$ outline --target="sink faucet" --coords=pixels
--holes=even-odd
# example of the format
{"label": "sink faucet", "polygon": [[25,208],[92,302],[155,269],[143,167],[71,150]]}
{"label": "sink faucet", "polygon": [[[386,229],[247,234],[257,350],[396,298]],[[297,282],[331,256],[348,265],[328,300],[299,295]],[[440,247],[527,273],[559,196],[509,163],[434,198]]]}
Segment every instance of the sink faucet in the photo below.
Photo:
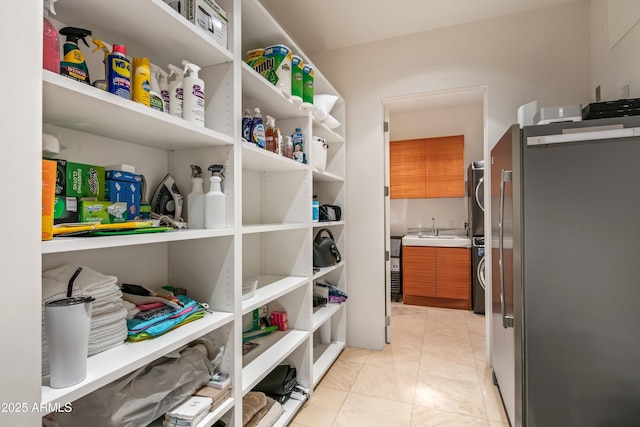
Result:
{"label": "sink faucet", "polygon": [[435,226],[435,220],[436,219],[432,218],[432,234],[435,236],[439,235],[438,234],[438,230]]}

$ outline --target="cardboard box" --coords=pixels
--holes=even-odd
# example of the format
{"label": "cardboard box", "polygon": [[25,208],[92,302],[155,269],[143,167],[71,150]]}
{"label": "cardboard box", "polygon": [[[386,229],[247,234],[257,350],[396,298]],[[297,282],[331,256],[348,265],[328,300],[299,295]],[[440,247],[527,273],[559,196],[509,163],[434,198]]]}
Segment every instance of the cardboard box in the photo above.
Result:
{"label": "cardboard box", "polygon": [[140,205],[141,201],[141,185],[142,179],[141,175],[133,174],[122,171],[106,171],[105,200],[113,202],[126,202],[128,214],[127,215],[129,219],[141,219]]}
{"label": "cardboard box", "polygon": [[94,201],[81,200],[79,203],[78,216],[79,222],[98,222],[104,224],[121,223],[127,221],[127,204],[124,202]]}
{"label": "cardboard box", "polygon": [[181,0],[180,4],[180,8],[184,16],[195,25],[201,28],[209,34],[219,44],[227,50],[227,13],[213,0]]}
{"label": "cardboard box", "polygon": [[66,190],[65,195],[72,197],[94,197],[100,200],[104,200],[105,182],[105,171],[104,167],[71,162],[67,162],[65,174],[66,178]]}
{"label": "cardboard box", "polygon": [[69,197],[62,195],[56,195],[54,205],[54,224],[78,222],[78,199],[75,197]]}
{"label": "cardboard box", "polygon": [[41,232],[42,240],[51,240],[53,237],[54,211],[55,190],[56,184],[56,161],[42,159],[42,202],[41,206],[42,224],[42,230]]}
{"label": "cardboard box", "polygon": [[56,187],[55,192],[56,196],[66,196],[66,169],[67,161],[62,159],[51,159],[56,161]]}

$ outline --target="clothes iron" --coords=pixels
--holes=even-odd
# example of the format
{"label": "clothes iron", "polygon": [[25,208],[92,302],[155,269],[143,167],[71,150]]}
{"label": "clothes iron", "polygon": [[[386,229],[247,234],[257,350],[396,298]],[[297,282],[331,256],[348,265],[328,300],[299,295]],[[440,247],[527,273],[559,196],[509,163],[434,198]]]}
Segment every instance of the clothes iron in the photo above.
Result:
{"label": "clothes iron", "polygon": [[171,175],[167,174],[154,192],[151,203],[152,212],[162,216],[163,215],[169,216],[178,221],[181,217],[183,202],[183,198],[174,180]]}

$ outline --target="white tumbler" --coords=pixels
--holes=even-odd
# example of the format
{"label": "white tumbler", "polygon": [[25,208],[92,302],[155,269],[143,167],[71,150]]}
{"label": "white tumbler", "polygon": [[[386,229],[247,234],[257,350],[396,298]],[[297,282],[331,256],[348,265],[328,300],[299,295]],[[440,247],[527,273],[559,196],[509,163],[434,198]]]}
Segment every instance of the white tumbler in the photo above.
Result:
{"label": "white tumbler", "polygon": [[44,312],[46,336],[50,366],[50,388],[65,388],[76,384],[84,380],[87,373],[87,357],[92,308],[92,302],[95,298],[87,296],[76,296],[57,300],[46,303]]}
{"label": "white tumbler", "polygon": [[320,343],[326,345],[331,343],[331,341],[332,323],[330,317],[327,321],[320,326]]}

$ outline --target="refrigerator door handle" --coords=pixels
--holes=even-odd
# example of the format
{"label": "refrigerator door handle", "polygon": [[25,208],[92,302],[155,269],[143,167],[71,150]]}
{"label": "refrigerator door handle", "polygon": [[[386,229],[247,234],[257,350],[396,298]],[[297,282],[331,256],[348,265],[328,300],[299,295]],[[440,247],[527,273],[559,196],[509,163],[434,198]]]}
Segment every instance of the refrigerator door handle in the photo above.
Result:
{"label": "refrigerator door handle", "polygon": [[477,185],[476,184],[475,192],[475,196],[476,202],[482,211],[483,212],[485,212],[484,205],[484,200],[480,200],[479,196],[479,192],[482,185],[483,186],[484,177],[480,178]]}
{"label": "refrigerator door handle", "polygon": [[514,319],[512,315],[507,315],[506,310],[505,295],[504,272],[504,264],[503,260],[504,246],[504,229],[503,225],[504,217],[504,207],[505,187],[505,183],[512,182],[512,170],[501,170],[500,197],[499,222],[499,262],[500,284],[500,297],[502,320],[503,328],[514,327]]}

